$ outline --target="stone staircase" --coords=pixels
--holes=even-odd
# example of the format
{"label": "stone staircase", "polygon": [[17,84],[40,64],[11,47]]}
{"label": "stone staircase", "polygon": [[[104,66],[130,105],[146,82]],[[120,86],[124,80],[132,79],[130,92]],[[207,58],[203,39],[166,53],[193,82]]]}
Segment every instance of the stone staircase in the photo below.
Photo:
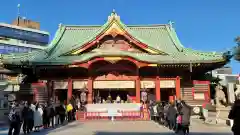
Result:
{"label": "stone staircase", "polygon": [[206,101],[207,100],[201,99],[194,99],[194,96],[192,96],[196,93],[207,93],[209,88],[209,86],[210,85],[206,84],[197,83],[193,85],[186,85],[182,88],[180,89],[182,89],[181,93],[182,99],[183,100],[188,104],[192,106],[202,106]]}
{"label": "stone staircase", "polygon": [[182,94],[181,92],[182,96],[182,100],[183,100],[189,105],[194,105],[192,106],[199,105],[199,101],[194,100],[193,93],[192,89],[194,88],[191,87],[186,87],[182,88]]}
{"label": "stone staircase", "polygon": [[48,101],[48,92],[46,88],[46,87],[35,85],[33,86],[32,87],[32,88],[35,92],[36,90],[35,95],[35,100],[40,103],[44,103],[44,102]]}

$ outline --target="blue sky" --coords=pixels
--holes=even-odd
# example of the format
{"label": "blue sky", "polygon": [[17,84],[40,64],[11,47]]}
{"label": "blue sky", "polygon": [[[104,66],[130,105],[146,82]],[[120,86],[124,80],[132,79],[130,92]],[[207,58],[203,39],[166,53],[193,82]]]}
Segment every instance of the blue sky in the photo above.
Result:
{"label": "blue sky", "polygon": [[[203,51],[221,51],[230,50],[235,45],[234,38],[238,35],[240,35],[240,31],[239,27],[240,23],[240,19],[239,15],[240,11],[240,0],[234,0],[229,1],[225,0],[151,0],[1,0],[0,9],[1,16],[0,21],[1,22],[11,23],[13,19],[17,16],[17,4],[21,4],[20,12],[23,17],[41,22],[41,30],[49,31],[52,37],[56,32],[59,23],[65,24],[84,25],[104,24],[112,10],[115,9],[120,16],[122,21],[126,24],[164,24],[171,20],[175,22],[174,26],[181,41],[184,46]],[[230,65],[233,67],[233,73],[239,73],[240,64],[233,60]]]}

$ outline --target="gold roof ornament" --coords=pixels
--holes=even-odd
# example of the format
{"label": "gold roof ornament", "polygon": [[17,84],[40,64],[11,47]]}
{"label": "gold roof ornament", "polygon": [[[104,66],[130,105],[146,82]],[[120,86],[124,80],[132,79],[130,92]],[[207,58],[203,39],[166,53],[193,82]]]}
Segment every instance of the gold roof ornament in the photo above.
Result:
{"label": "gold roof ornament", "polygon": [[110,16],[108,16],[108,21],[110,21],[114,19],[115,19],[119,21],[120,20],[120,16],[118,16],[114,8]]}

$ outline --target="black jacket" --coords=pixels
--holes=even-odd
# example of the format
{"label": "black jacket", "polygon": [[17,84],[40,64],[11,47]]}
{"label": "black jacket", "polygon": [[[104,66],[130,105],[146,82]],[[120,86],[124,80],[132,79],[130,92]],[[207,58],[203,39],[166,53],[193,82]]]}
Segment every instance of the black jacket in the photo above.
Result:
{"label": "black jacket", "polygon": [[183,105],[181,109],[182,121],[182,125],[189,125],[190,123],[191,111],[191,107],[187,105]]}
{"label": "black jacket", "polygon": [[66,111],[64,107],[62,106],[64,105],[60,105],[59,107],[58,105],[58,111],[59,115],[65,115]]}
{"label": "black jacket", "polygon": [[33,119],[34,116],[32,115],[34,115],[32,109],[28,107],[24,107],[22,111],[22,116],[24,120],[28,120]]}
{"label": "black jacket", "polygon": [[51,105],[46,108],[47,116],[47,117],[51,118],[55,116],[55,110],[53,106]]}
{"label": "black jacket", "polygon": [[228,118],[233,120],[234,122],[232,129],[232,131],[236,133],[236,132],[239,133],[240,133],[240,100],[236,100],[229,114]]}
{"label": "black jacket", "polygon": [[159,104],[161,105],[158,105],[157,110],[159,115],[162,115],[163,113],[164,108],[163,105]]}
{"label": "black jacket", "polygon": [[172,105],[168,108],[167,116],[168,120],[176,120],[177,115],[177,111],[175,107]]}

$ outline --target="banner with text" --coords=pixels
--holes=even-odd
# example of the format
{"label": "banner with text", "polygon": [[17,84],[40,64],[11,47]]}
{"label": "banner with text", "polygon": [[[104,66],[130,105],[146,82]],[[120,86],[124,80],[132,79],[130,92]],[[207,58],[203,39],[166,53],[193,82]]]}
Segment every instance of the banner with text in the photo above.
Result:
{"label": "banner with text", "polygon": [[112,88],[110,89],[117,88],[115,89],[128,88],[135,88],[135,82],[133,81],[94,81],[93,86],[94,89],[106,89],[110,88],[108,89]]}

